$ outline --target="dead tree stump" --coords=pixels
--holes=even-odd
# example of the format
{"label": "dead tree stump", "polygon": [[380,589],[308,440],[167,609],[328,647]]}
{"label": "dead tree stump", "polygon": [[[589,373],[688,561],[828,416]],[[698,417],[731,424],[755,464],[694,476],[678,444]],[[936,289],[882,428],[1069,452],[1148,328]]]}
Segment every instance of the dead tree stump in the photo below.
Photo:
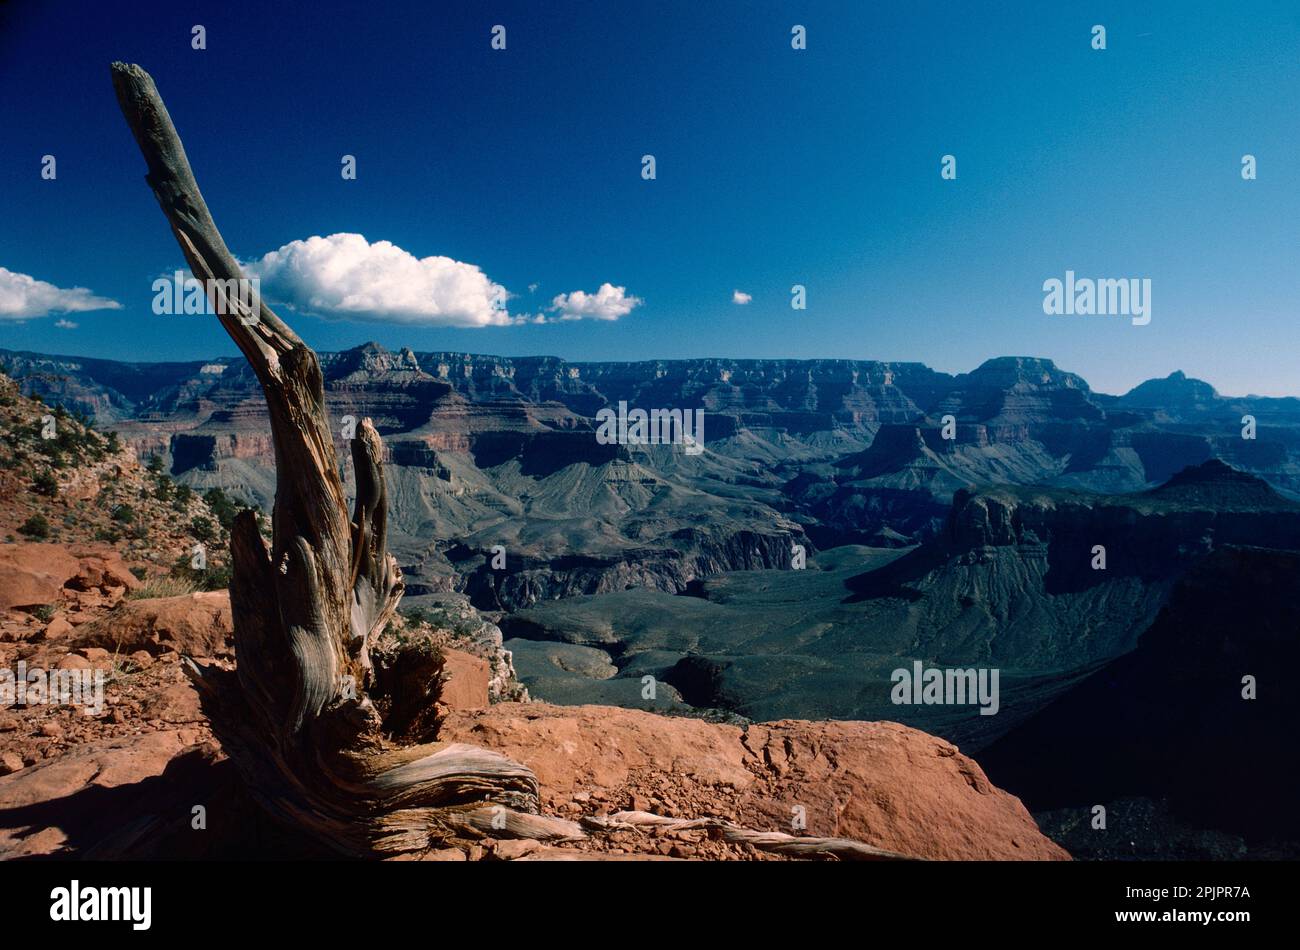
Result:
{"label": "dead tree stump", "polygon": [[111,75],[120,106],[148,167],[146,178],[196,279],[203,281],[218,318],[257,374],[270,412],[277,478],[270,545],[262,539],[255,513],[243,512],[232,526],[232,605],[237,671],[188,664],[214,729],[255,796],[273,815],[351,855],[378,856],[424,849],[448,838],[483,833],[553,838],[583,835],[575,824],[538,815],[538,785],[532,771],[494,752],[465,745],[413,745],[384,727],[406,710],[381,710],[369,696],[382,694],[386,670],[373,664],[370,649],[395,611],[404,587],[395,560],[386,550],[387,507],[380,437],[369,419],[363,420],[351,445],[357,492],[350,518],[325,403],[322,371],[317,356],[260,298],[254,308],[228,289],[244,275],[219,232],[195,181],[185,150],[151,77],[138,66],[114,62]]}

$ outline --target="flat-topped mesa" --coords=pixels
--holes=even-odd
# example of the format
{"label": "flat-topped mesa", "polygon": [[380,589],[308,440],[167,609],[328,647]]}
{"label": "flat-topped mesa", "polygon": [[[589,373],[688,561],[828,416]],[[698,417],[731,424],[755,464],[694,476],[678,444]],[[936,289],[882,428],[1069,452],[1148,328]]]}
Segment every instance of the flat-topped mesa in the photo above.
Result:
{"label": "flat-topped mesa", "polygon": [[390,374],[403,374],[426,375],[413,351],[407,347],[402,347],[398,353],[392,353],[373,341],[360,346],[321,357],[322,368],[327,380],[361,378]]}
{"label": "flat-topped mesa", "polygon": [[827,426],[835,422],[856,424],[852,413],[866,413],[865,421],[873,421],[872,413],[879,412],[899,420],[918,416],[917,406],[950,385],[953,378],[915,363],[842,360],[739,360],[710,358],[621,362],[573,362],[553,357],[504,357],[446,352],[417,353],[420,364],[430,373],[448,380],[469,399],[511,392],[532,400],[555,400],[589,416],[602,406],[626,400],[630,405],[705,408],[713,412],[788,412],[821,413]]}

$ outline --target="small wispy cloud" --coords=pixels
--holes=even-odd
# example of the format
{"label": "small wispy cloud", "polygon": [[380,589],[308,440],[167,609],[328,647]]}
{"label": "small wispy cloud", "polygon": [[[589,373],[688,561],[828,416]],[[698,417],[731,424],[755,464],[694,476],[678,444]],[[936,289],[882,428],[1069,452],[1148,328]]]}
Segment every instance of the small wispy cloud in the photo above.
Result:
{"label": "small wispy cloud", "polygon": [[65,318],[61,318],[54,323],[54,327],[62,329],[75,329],[79,327],[78,323]]}
{"label": "small wispy cloud", "polygon": [[740,305],[748,305],[752,300],[752,295],[735,289],[733,292],[732,300],[733,304]]}
{"label": "small wispy cloud", "polygon": [[31,276],[0,267],[0,320],[19,321],[48,316],[55,313],[71,313],[110,309],[122,309],[122,304],[114,300],[96,295],[84,287],[60,288],[48,282],[35,279]]}

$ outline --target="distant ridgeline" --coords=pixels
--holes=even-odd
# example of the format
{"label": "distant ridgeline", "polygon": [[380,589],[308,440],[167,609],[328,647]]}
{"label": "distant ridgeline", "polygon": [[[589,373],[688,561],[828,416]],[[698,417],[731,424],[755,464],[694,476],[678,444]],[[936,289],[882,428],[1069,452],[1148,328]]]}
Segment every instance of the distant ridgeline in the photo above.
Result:
{"label": "distant ridgeline", "polygon": [[[956,493],[970,485],[1032,485],[1106,493],[1138,492],[1161,484],[1185,468],[1216,458],[1300,498],[1300,399],[1220,397],[1209,384],[1177,374],[1142,384],[1121,397],[1092,392],[1084,380],[1041,359],[1004,356],[959,376],[936,372],[920,364],[845,360],[679,360],[618,363],[385,350],[368,344],[322,357],[329,404],[342,442],[350,420],[373,417],[389,451],[393,544],[416,594],[454,587],[471,593],[480,605],[513,609],[551,598],[638,586],[678,593],[693,580],[729,570],[787,567],[795,544],[811,551],[849,543],[893,547],[932,537],[942,528]],[[197,488],[221,487],[268,506],[274,491],[270,431],[257,383],[242,358],[141,364],[0,351],[0,367],[30,393],[91,415],[142,455],[161,454],[174,477]],[[659,421],[668,438],[636,437],[638,414]],[[486,565],[487,553],[498,544],[509,552],[503,571]]]}

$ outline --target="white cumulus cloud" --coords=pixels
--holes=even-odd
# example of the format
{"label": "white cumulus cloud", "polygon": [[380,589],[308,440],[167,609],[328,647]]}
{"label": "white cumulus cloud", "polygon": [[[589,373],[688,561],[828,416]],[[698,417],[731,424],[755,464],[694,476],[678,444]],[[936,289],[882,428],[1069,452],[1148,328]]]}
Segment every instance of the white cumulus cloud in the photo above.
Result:
{"label": "white cumulus cloud", "polygon": [[[504,286],[489,279],[479,266],[440,256],[419,258],[388,241],[369,242],[364,236],[351,232],[296,240],[242,265],[247,276],[260,279],[262,295],[298,310],[327,318],[430,326],[475,327],[538,324],[581,319],[618,320],[643,302],[624,288],[604,282],[594,294],[579,290],[554,296],[548,313],[509,314],[507,303],[513,296]],[[539,284],[529,284],[529,292],[534,292]]]}
{"label": "white cumulus cloud", "polygon": [[554,296],[550,310],[557,314],[554,320],[574,320],[587,318],[610,321],[618,320],[644,301],[626,293],[626,287],[612,285],[606,281],[593,295],[580,290]]}
{"label": "white cumulus cloud", "polygon": [[738,290],[734,290],[732,300],[733,303],[739,305],[748,305],[752,300],[752,295]]}
{"label": "white cumulus cloud", "polygon": [[94,295],[89,289],[81,287],[65,289],[0,266],[0,320],[22,321],[32,318],[48,316],[53,313],[69,313],[108,309],[121,309],[123,305],[114,300]]}
{"label": "white cumulus cloud", "polygon": [[368,242],[364,236],[351,232],[293,241],[243,266],[247,276],[260,278],[262,294],[298,309],[328,318],[434,326],[477,327],[513,324],[505,304],[510,295],[503,286],[489,279],[478,266],[441,256],[417,257],[388,241]]}
{"label": "white cumulus cloud", "polygon": [[76,322],[68,320],[65,318],[61,318],[55,322],[54,327],[62,329],[75,329],[80,325]]}

